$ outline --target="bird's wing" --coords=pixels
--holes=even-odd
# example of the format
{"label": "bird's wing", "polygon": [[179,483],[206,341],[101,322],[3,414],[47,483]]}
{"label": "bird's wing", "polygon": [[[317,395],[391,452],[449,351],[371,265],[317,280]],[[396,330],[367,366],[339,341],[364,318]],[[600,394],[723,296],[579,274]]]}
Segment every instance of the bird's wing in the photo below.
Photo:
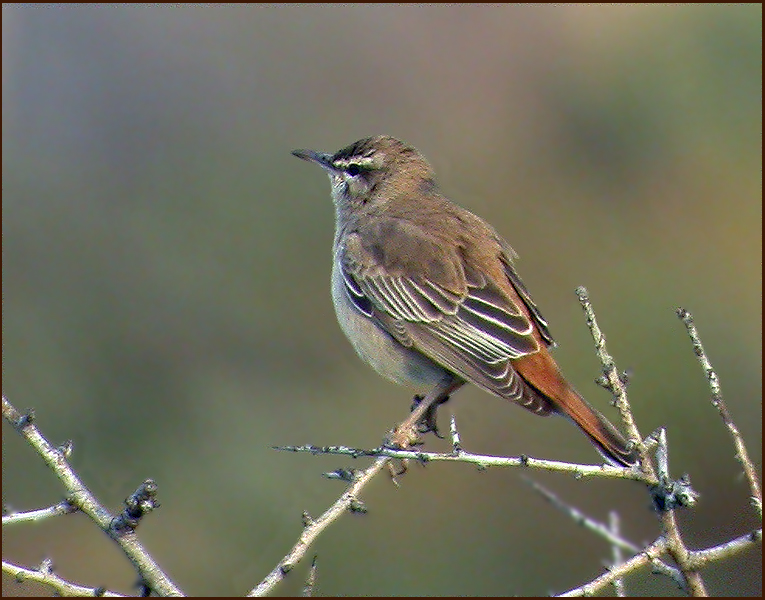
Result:
{"label": "bird's wing", "polygon": [[513,264],[513,259],[516,255],[510,246],[503,240],[497,238],[498,243],[502,246],[503,251],[499,257],[504,269],[505,274],[532,317],[542,338],[547,345],[556,346],[555,342],[549,330],[548,323],[531,297],[525,285],[516,271]]}
{"label": "bird's wing", "polygon": [[553,410],[548,400],[526,387],[509,361],[538,352],[539,346],[532,315],[521,296],[511,286],[505,292],[467,259],[460,247],[442,243],[418,226],[404,220],[389,219],[360,233],[349,233],[339,251],[340,264],[348,297],[361,312],[374,319],[399,342],[418,351],[467,380],[492,393],[510,399],[539,414],[545,414]]}

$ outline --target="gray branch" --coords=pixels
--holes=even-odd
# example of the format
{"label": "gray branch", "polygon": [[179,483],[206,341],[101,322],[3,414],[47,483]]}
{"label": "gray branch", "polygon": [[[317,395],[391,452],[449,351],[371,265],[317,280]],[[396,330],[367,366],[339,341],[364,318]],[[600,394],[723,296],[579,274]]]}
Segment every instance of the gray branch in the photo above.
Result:
{"label": "gray branch", "polygon": [[96,498],[80,479],[68,462],[65,450],[55,447],[45,439],[34,424],[34,413],[30,411],[22,415],[3,395],[2,402],[3,417],[16,429],[41,457],[62,483],[68,494],[67,501],[94,521],[102,531],[117,543],[134,566],[141,578],[152,591],[165,596],[176,596],[183,595],[181,591],[169,578],[140,543],[132,529],[118,530],[114,528],[115,518]]}

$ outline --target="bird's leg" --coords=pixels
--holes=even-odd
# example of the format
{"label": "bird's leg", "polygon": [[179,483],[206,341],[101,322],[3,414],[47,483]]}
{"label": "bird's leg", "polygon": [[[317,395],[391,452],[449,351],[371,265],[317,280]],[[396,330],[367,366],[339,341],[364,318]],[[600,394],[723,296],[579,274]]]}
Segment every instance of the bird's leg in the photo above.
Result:
{"label": "bird's leg", "polygon": [[461,378],[449,373],[423,398],[418,402],[408,418],[396,427],[389,436],[388,442],[391,446],[404,449],[408,448],[417,442],[420,424],[424,422],[425,431],[433,430],[437,431],[434,425],[437,406],[447,400],[449,395],[465,383]]}
{"label": "bird's leg", "polygon": [[[425,412],[422,418],[417,425],[418,433],[422,435],[432,432],[437,438],[444,439],[444,436],[440,434],[437,421],[437,410],[441,405],[445,403],[451,398],[448,394],[433,403]],[[423,397],[415,394],[411,410],[413,410],[422,402]]]}

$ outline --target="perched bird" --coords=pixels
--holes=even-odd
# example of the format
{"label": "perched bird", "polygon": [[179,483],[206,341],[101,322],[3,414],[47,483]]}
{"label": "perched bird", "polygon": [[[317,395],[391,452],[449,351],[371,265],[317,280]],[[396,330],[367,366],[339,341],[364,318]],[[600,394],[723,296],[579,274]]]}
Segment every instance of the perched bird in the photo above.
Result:
{"label": "perched bird", "polygon": [[447,199],[439,190],[432,167],[415,148],[387,135],[363,139],[333,154],[297,149],[293,155],[320,165],[329,175],[336,219],[332,281],[332,295],[339,324],[361,358],[383,375],[397,383],[435,386],[430,396],[439,403],[467,381],[501,398],[509,399],[538,415],[563,414],[580,427],[607,461],[624,466],[636,464],[636,451],[606,418],[587,403],[565,379],[548,349],[553,343],[548,326],[514,267],[515,252],[487,222]]}

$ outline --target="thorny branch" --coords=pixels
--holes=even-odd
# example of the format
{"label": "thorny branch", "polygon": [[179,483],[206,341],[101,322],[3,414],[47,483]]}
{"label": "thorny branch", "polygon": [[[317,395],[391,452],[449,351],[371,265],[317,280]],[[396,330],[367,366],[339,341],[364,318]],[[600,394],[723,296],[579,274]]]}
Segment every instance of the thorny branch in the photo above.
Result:
{"label": "thorny branch", "polygon": [[[72,449],[55,448],[39,431],[35,424],[34,412],[20,413],[3,395],[2,402],[3,416],[35,450],[59,479],[68,493],[67,502],[90,518],[105,533],[118,544],[134,566],[139,575],[149,588],[160,595],[175,596],[182,595],[181,591],[169,578],[139,542],[134,531],[134,527],[121,529],[113,526],[122,522],[118,517],[114,517],[96,498],[80,479],[68,462],[67,455]],[[144,511],[149,507],[143,504]],[[6,570],[5,561],[2,567]],[[147,481],[144,485],[151,483]]]}
{"label": "thorny branch", "polygon": [[676,310],[678,316],[683,322],[691,339],[694,351],[706,375],[712,396],[712,404],[719,412],[721,417],[733,440],[736,452],[735,457],[741,465],[752,493],[752,500],[760,519],[762,519],[762,494],[760,485],[754,465],[749,456],[743,437],[734,422],[723,398],[719,379],[707,356],[690,312],[682,308]]}
{"label": "thorny branch", "polygon": [[[628,469],[602,465],[581,465],[526,457],[502,457],[473,454],[464,450],[453,417],[451,423],[452,453],[438,453],[382,447],[369,450],[339,446],[282,446],[282,450],[376,458],[370,466],[362,470],[340,470],[326,475],[349,481],[349,486],[336,502],[315,520],[304,512],[302,533],[290,551],[249,595],[263,595],[271,591],[298,563],[321,532],[346,512],[366,512],[359,496],[365,485],[393,459],[468,463],[483,469],[491,466],[516,467],[571,473],[577,478],[592,477],[620,478],[641,481],[650,489],[658,515],[661,534],[653,543],[642,549],[620,537],[613,523],[610,528],[596,522],[561,501],[551,492],[532,482],[533,487],[578,522],[608,540],[614,550],[614,564],[601,576],[586,584],[568,591],[563,596],[591,595],[612,584],[620,592],[624,576],[646,565],[666,575],[694,595],[705,595],[706,591],[699,570],[706,565],[737,554],[762,543],[762,530],[758,529],[711,548],[691,552],[684,544],[675,517],[675,508],[693,505],[696,496],[685,476],[676,481],[670,478],[666,433],[663,429],[642,440],[628,402],[625,386],[607,349],[585,289],[577,288],[578,294],[602,364],[606,387],[612,391],[630,439],[636,444],[641,456],[640,468]],[[3,525],[32,522],[81,510],[120,546],[138,571],[147,589],[161,595],[181,595],[181,590],[174,585],[137,541],[135,528],[144,514],[156,508],[156,485],[151,479],[145,482],[125,501],[125,508],[120,515],[113,516],[95,498],[68,464],[71,442],[55,449],[37,430],[32,410],[22,415],[3,396],[3,415],[39,454],[62,482],[68,493],[66,500],[44,509],[3,514]],[[712,393],[712,403],[718,410],[733,439],[736,455],[746,475],[758,515],[762,517],[762,501],[760,484],[742,437],[723,400],[718,379],[703,349],[690,313],[680,308],[678,314],[687,327],[696,354],[706,373]],[[34,570],[3,561],[3,571],[19,580],[36,581],[50,586],[62,595],[119,595],[105,589],[78,586],[55,575],[50,561],[46,560]],[[315,558],[304,593],[311,593],[316,582]],[[660,560],[666,552],[678,563],[679,570]],[[621,548],[636,555],[622,562],[618,552]]]}

